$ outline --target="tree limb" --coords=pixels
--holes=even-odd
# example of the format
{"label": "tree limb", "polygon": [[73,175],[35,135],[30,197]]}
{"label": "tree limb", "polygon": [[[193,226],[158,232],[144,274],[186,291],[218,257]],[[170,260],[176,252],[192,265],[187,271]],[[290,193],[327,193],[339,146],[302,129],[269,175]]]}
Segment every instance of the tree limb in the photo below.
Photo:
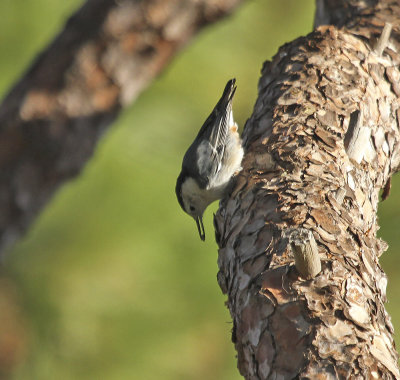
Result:
{"label": "tree limb", "polygon": [[[228,306],[234,322],[232,337],[238,353],[238,367],[246,379],[337,378],[360,378],[391,379],[400,378],[391,321],[384,307],[387,280],[377,260],[387,246],[376,235],[378,228],[376,212],[379,192],[398,169],[400,158],[399,62],[399,36],[400,4],[396,1],[372,1],[320,0],[318,4],[315,23],[319,27],[312,33],[283,46],[271,62],[265,62],[259,84],[259,94],[253,114],[247,122],[243,135],[246,153],[242,171],[238,176],[230,197],[222,201],[215,222],[219,248],[219,283],[223,292],[228,294]],[[314,236],[322,262],[322,271],[314,278],[307,281],[300,276],[294,266],[287,231],[296,228],[307,230]],[[374,49],[386,22],[395,25],[387,46],[383,46],[381,56]],[[348,132],[351,122],[359,125],[357,137]],[[353,141],[350,152],[344,140]]]}
{"label": "tree limb", "polygon": [[242,0],[191,0],[187,1],[171,0],[88,0],[69,20],[64,29],[46,50],[40,54],[32,66],[5,98],[0,107],[0,180],[0,250],[17,239],[26,229],[60,184],[78,173],[92,153],[98,137],[115,118],[123,106],[131,103],[151,82],[169,62],[172,57],[203,27],[231,13]]}

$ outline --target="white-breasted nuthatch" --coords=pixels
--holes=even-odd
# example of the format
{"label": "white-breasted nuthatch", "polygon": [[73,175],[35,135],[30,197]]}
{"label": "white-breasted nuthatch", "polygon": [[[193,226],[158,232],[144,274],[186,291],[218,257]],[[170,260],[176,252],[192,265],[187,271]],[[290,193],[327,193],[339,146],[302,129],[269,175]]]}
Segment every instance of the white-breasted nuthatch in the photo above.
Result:
{"label": "white-breasted nuthatch", "polygon": [[195,219],[201,240],[205,241],[205,232],[202,218],[205,210],[209,204],[223,197],[233,175],[241,169],[241,162],[244,154],[240,137],[238,133],[238,127],[233,118],[232,107],[232,101],[236,90],[235,79],[230,79],[227,84],[221,98],[201,128],[196,138],[187,151],[183,158],[182,169],[176,184],[176,192],[178,200],[183,210]]}

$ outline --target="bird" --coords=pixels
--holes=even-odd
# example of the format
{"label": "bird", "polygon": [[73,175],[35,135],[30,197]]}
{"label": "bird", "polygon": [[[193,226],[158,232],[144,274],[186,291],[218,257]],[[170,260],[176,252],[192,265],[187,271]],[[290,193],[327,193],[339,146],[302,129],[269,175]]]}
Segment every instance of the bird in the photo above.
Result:
{"label": "bird", "polygon": [[176,183],[176,193],[178,201],[183,210],[195,220],[201,241],[205,241],[205,232],[203,222],[203,214],[208,205],[224,196],[233,177],[242,169],[241,164],[244,153],[240,136],[238,132],[238,126],[233,117],[232,103],[236,88],[236,79],[234,78],[228,81],[220,99],[202,126],[196,137],[184,155],[182,163],[182,168]]}

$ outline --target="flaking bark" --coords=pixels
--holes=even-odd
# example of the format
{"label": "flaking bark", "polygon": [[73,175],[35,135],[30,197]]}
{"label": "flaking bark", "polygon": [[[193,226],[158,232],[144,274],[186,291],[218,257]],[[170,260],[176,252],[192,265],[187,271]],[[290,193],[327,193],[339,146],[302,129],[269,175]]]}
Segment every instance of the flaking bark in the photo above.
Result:
{"label": "flaking bark", "polygon": [[[234,322],[232,338],[238,353],[238,368],[246,379],[337,379],[400,379],[391,321],[384,307],[387,279],[379,264],[378,258],[386,248],[386,244],[376,237],[378,194],[399,167],[400,116],[399,103],[399,34],[400,6],[397,1],[321,1],[317,2],[316,22],[317,29],[306,37],[298,39],[280,48],[276,56],[264,65],[259,83],[259,95],[252,115],[245,125],[243,136],[246,151],[242,172],[238,175],[230,197],[222,201],[215,219],[216,233],[219,246],[219,284],[228,297],[228,306]],[[286,231],[295,228],[304,228],[314,235],[322,262],[322,272],[307,282],[297,275]],[[360,125],[359,131],[366,129],[364,143],[352,145],[358,151],[347,153],[346,135],[352,122]],[[381,56],[374,48],[386,21],[394,25],[389,42]]]}
{"label": "flaking bark", "polygon": [[23,233],[60,184],[78,173],[92,153],[99,135],[115,118],[123,106],[131,103],[151,82],[169,62],[172,57],[203,27],[220,19],[233,11],[242,0],[88,0],[68,21],[65,28],[47,49],[41,53],[32,66],[5,98],[0,108],[0,252]]}

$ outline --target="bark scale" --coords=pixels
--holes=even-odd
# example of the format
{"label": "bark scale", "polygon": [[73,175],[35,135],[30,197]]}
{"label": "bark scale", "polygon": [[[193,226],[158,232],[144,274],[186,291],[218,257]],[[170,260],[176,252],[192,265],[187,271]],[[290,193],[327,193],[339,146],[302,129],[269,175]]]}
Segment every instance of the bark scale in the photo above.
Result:
{"label": "bark scale", "polygon": [[21,236],[60,184],[78,173],[92,153],[99,136],[104,130],[115,119],[122,107],[131,103],[152,81],[187,42],[206,25],[215,22],[232,12],[242,0],[120,0],[89,0],[69,19],[64,29],[46,50],[42,52],[26,73],[5,98],[0,107],[0,251]]}
{"label": "bark scale", "polygon": [[[223,200],[215,217],[216,237],[220,248],[218,281],[223,292],[228,295],[228,306],[234,322],[232,338],[237,350],[239,371],[247,379],[337,378],[394,379],[400,377],[393,337],[393,327],[384,306],[387,279],[379,264],[378,258],[386,248],[386,244],[376,236],[378,225],[376,215],[379,193],[398,169],[400,160],[399,147],[400,137],[399,36],[400,4],[396,1],[346,1],[322,0],[317,2],[316,31],[280,48],[276,56],[264,65],[259,83],[259,95],[252,115],[245,125],[243,137],[246,152],[241,173],[237,176],[231,195]],[[295,267],[287,232],[297,228],[313,233],[322,263],[322,271],[309,281],[301,277]],[[374,49],[386,22],[394,24],[389,43],[380,56]]]}

